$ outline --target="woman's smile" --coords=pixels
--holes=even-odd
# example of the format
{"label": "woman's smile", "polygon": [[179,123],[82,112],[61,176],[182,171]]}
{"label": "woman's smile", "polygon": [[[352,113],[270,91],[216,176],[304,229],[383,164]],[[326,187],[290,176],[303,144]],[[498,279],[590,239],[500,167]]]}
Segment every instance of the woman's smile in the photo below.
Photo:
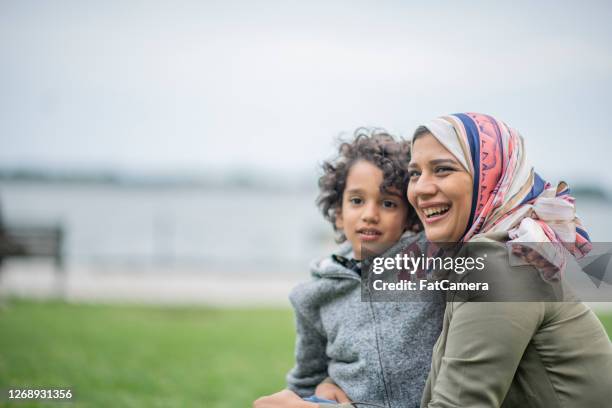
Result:
{"label": "woman's smile", "polygon": [[433,203],[429,203],[427,204],[420,204],[418,210],[423,213],[422,219],[424,223],[430,224],[434,223],[443,219],[448,216],[452,205],[451,204]]}

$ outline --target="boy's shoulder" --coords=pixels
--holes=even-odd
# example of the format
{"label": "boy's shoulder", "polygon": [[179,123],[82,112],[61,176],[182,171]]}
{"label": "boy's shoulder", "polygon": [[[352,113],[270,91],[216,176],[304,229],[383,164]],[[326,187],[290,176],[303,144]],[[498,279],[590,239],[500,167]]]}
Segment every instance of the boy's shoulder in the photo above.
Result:
{"label": "boy's shoulder", "polygon": [[[354,251],[348,241],[341,244],[332,252],[327,256],[313,260],[310,265],[311,280],[299,284],[291,290],[290,298],[292,301],[306,297],[313,298],[332,297],[340,291],[344,292],[349,288],[360,286],[361,278],[359,274],[350,268],[349,264],[353,261]],[[425,236],[421,233],[417,234],[410,232],[406,232],[387,252],[393,253],[420,240]]]}
{"label": "boy's shoulder", "polygon": [[311,303],[318,303],[333,299],[340,292],[345,292],[347,288],[358,287],[360,284],[360,276],[354,271],[346,267],[337,261],[338,257],[348,259],[352,258],[353,252],[350,244],[345,242],[327,256],[313,260],[310,264],[310,280],[297,284],[291,291],[289,297],[294,306],[298,304]]}
{"label": "boy's shoulder", "polygon": [[[338,248],[325,257],[314,259],[310,264],[310,274],[313,281],[317,281],[323,278],[334,278],[351,277],[359,280],[359,274],[353,270],[352,266],[355,262],[353,249],[347,240],[338,246]],[[425,237],[424,232],[416,233],[407,230],[395,244],[385,251],[385,254],[394,253],[399,251],[417,242],[424,241]]]}
{"label": "boy's shoulder", "polygon": [[341,277],[346,276],[348,277],[356,274],[340,262],[337,260],[344,259],[351,259],[354,257],[352,248],[349,242],[343,242],[334,251],[323,257],[312,260],[309,269],[313,282],[322,278]]}

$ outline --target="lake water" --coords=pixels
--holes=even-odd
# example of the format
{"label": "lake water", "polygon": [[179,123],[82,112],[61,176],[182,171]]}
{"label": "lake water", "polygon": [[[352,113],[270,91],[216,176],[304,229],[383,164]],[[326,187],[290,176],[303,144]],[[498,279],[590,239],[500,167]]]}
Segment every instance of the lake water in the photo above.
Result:
{"label": "lake water", "polygon": [[[275,272],[305,273],[309,260],[327,253],[334,247],[331,227],[319,214],[314,204],[316,192],[279,192],[244,190],[206,190],[191,188],[134,188],[100,185],[71,185],[4,182],[0,187],[0,199],[4,220],[10,223],[62,223],[66,232],[66,257],[69,264],[120,265],[168,265],[177,270],[185,266],[206,272],[210,271]],[[594,241],[612,242],[612,204],[605,201],[579,199],[577,208]]]}
{"label": "lake water", "polygon": [[35,224],[62,223],[66,232],[66,254],[68,262],[108,264],[141,264],[200,265],[203,269],[264,271],[269,269],[277,272],[285,268],[305,270],[309,259],[326,252],[334,244],[331,229],[318,213],[314,204],[316,192],[285,193],[244,190],[220,190],[132,188],[98,185],[83,186],[40,184],[4,184],[0,188],[3,216],[7,222]]}

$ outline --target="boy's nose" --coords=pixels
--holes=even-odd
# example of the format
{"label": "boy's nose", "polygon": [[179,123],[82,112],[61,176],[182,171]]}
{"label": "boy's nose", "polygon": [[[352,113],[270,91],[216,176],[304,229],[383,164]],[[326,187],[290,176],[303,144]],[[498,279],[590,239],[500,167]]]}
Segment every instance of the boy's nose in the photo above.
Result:
{"label": "boy's nose", "polygon": [[371,223],[377,223],[379,220],[379,216],[378,207],[375,203],[371,203],[371,204],[365,206],[362,215],[362,219],[364,222]]}

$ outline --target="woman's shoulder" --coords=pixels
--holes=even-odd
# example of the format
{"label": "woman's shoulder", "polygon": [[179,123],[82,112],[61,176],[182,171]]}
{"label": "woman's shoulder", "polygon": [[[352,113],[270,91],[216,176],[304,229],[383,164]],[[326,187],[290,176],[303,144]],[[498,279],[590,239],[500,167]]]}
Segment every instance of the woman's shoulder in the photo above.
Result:
{"label": "woman's shoulder", "polygon": [[470,241],[463,243],[460,251],[460,255],[466,258],[482,261],[478,264],[484,264],[485,272],[493,272],[485,270],[490,268],[495,270],[496,273],[511,273],[512,270],[511,255],[507,245],[508,237],[506,233],[497,233],[493,234],[483,234],[473,237]]}
{"label": "woman's shoulder", "polygon": [[507,232],[496,232],[492,233],[488,233],[480,234],[473,236],[469,241],[464,244],[469,245],[474,245],[475,247],[486,248],[488,247],[493,248],[505,248],[508,241],[509,237]]}
{"label": "woman's shoulder", "polygon": [[462,252],[466,259],[471,258],[476,265],[481,265],[482,267],[469,272],[460,280],[474,282],[487,283],[488,290],[479,292],[479,298],[484,301],[533,302],[542,302],[557,301],[564,296],[563,282],[556,281],[552,282],[544,279],[537,268],[514,255],[509,245],[507,245],[508,239],[506,232],[478,235],[465,244]]}

